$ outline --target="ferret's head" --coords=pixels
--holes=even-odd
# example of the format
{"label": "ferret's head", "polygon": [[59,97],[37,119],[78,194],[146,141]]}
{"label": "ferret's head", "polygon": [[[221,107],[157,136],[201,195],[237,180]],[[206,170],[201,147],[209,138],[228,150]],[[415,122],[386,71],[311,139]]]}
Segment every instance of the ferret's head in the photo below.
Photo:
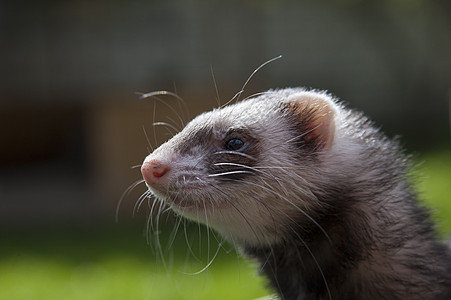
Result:
{"label": "ferret's head", "polygon": [[155,197],[171,206],[174,211],[188,218],[202,222],[216,229],[230,240],[247,245],[269,245],[281,241],[296,221],[303,218],[306,224],[314,221],[308,216],[318,208],[317,194],[322,192],[318,179],[323,163],[323,158],[334,146],[336,105],[327,94],[297,89],[268,91],[263,95],[199,115],[186,126],[183,130],[146,157],[141,169],[144,178],[150,190]]}

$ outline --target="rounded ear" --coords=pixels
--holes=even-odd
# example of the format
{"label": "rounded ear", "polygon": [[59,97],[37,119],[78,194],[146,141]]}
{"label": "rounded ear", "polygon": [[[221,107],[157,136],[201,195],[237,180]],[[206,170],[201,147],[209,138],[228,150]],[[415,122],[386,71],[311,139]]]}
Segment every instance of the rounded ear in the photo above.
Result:
{"label": "rounded ear", "polygon": [[293,116],[297,127],[305,142],[313,143],[316,150],[326,150],[330,148],[334,140],[335,128],[335,108],[333,102],[325,96],[314,93],[305,92],[292,95],[287,99],[287,112]]}

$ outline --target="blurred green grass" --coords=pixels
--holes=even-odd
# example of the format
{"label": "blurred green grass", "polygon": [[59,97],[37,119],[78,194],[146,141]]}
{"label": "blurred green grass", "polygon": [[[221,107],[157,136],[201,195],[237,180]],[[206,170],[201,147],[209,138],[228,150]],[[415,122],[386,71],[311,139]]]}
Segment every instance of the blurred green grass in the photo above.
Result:
{"label": "blurred green grass", "polygon": [[449,238],[451,234],[451,148],[446,148],[441,150],[431,152],[421,155],[417,159],[419,165],[416,169],[417,184],[418,189],[422,203],[429,208],[432,214],[439,233],[443,238]]}
{"label": "blurred green grass", "polygon": [[[209,250],[205,229],[194,226],[188,226],[188,236],[195,239],[189,242],[197,258],[188,252],[183,229],[177,236],[170,249],[166,249],[168,241],[162,237],[162,248],[165,254],[163,260],[146,243],[142,233],[143,226],[123,225],[119,223],[116,227],[92,230],[49,229],[45,230],[2,230],[0,253],[0,300],[29,299],[110,299],[156,299],[160,300],[195,299],[253,299],[272,293],[265,287],[265,280],[257,275],[257,269],[255,265],[239,256],[230,245],[225,245],[209,268],[197,275],[188,275],[203,269],[208,263],[209,259],[215,255],[218,243],[211,233]],[[447,149],[428,153],[418,157],[417,162],[425,161],[414,171],[419,180],[418,186],[423,203],[431,208],[440,234],[446,238],[451,232],[451,151]],[[162,231],[171,231],[171,228],[162,227]],[[204,231],[199,236],[199,230]]]}
{"label": "blurred green grass", "polygon": [[[206,229],[202,227],[200,236],[198,226],[189,226],[187,236],[198,238],[190,241],[192,252],[201,258],[194,257],[187,249],[183,230],[181,230],[169,250],[167,236],[161,238],[164,260],[147,244],[142,232],[142,226],[129,226],[125,229],[118,224],[115,228],[107,228],[86,232],[78,230],[60,230],[19,232],[3,234],[0,252],[0,299],[126,299],[248,299],[264,296],[269,293],[264,287],[263,278],[256,276],[256,269],[254,265],[238,256],[230,245],[225,245],[209,268],[197,275],[190,275],[203,269],[216,252],[218,244],[211,233],[210,250],[208,247]],[[173,227],[166,226],[161,230],[170,232]]]}

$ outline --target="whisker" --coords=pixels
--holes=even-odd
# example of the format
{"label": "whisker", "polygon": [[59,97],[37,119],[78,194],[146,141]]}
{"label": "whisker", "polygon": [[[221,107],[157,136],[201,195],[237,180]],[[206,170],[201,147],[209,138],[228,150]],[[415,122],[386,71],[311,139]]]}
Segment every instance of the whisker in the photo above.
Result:
{"label": "whisker", "polygon": [[188,239],[188,235],[186,229],[186,221],[185,219],[184,226],[184,230],[185,240],[187,244],[188,248],[189,251],[194,258],[199,262],[201,262],[200,258],[197,257],[194,252],[191,246],[191,244]]}
{"label": "whisker", "polygon": [[123,193],[120,198],[116,207],[115,218],[116,224],[119,220],[119,213],[120,207],[123,201],[130,193],[130,192],[140,184],[145,182],[144,179],[139,179],[141,180],[136,181],[127,188]]}
{"label": "whisker", "polygon": [[235,96],[226,103],[219,108],[221,108],[228,105],[229,103],[233,102],[236,97],[236,102],[240,101],[239,100],[240,95],[243,93],[245,88],[254,75],[262,68],[266,65],[272,62],[281,58],[282,58],[282,55],[280,55],[267,61],[262,64],[251,73],[251,74],[245,82],[243,86],[239,92],[235,94]]}
{"label": "whisker", "polygon": [[301,138],[317,129],[321,125],[316,125],[316,126],[303,133],[296,136],[290,139],[283,142],[285,144],[287,144],[297,139]]}
{"label": "whisker", "polygon": [[170,235],[170,236],[166,249],[169,250],[172,246],[174,242],[179,228],[182,221],[182,217],[181,216],[177,216],[177,220],[176,224],[173,229]]}
{"label": "whisker", "polygon": [[298,166],[258,166],[253,168],[258,169],[280,169],[285,170],[285,169],[289,170],[294,169],[300,169],[300,167]]}
{"label": "whisker", "polygon": [[[276,183],[278,184],[280,188],[282,188],[286,195],[287,194],[288,194],[287,188],[283,185],[281,183],[279,179],[271,173],[262,171],[262,170],[266,168],[262,167],[252,167],[245,165],[236,163],[220,162],[213,165],[218,166],[234,166],[250,170],[254,172],[262,175],[269,179],[271,179]],[[268,186],[269,188],[273,188],[272,187],[268,182],[262,180],[264,184]],[[271,167],[267,167],[267,169],[271,169]],[[255,175],[255,174],[251,172],[251,174]]]}
{"label": "whisker", "polygon": [[222,151],[218,151],[213,154],[229,154],[242,156],[248,158],[252,160],[257,161],[257,159],[252,156],[245,153],[233,151],[224,150]]}
{"label": "whisker", "polygon": [[[270,169],[291,170],[297,170],[302,169],[302,167],[296,166],[297,167],[289,166],[262,166],[252,167],[241,164],[224,162],[213,164],[216,166],[234,166],[243,168],[251,170],[259,173],[260,174],[264,175],[269,178],[271,178],[282,186],[279,180],[279,179],[272,174],[265,172],[261,171],[263,170]],[[298,174],[295,174],[298,178],[306,183],[307,187],[309,183],[302,177]]]}
{"label": "whisker", "polygon": [[264,169],[261,167],[251,167],[246,165],[235,163],[223,162],[219,162],[221,163],[215,163],[214,166],[233,166],[247,169],[253,171],[254,171],[265,176],[269,176],[277,182],[279,183],[278,179],[274,176],[273,175],[266,172],[264,172],[260,169]]}
{"label": "whisker", "polygon": [[146,237],[146,241],[148,245],[152,247],[155,252],[157,248],[153,248],[154,245],[150,242],[150,238],[151,234],[150,233],[150,229],[152,229],[152,232],[155,233],[152,220],[153,212],[153,208],[155,204],[158,201],[153,201],[152,207],[147,218],[146,227],[146,234],[145,232]]}
{"label": "whisker", "polygon": [[274,94],[277,92],[271,91],[265,91],[261,92],[255,93],[243,99],[243,101],[248,99],[256,97],[262,95],[270,94]]}
{"label": "whisker", "polygon": [[164,202],[162,201],[160,201],[160,203],[159,210],[157,214],[156,225],[156,234],[155,238],[156,246],[158,250],[158,254],[160,257],[162,261],[164,269],[167,271],[165,272],[169,272],[169,271],[166,264],[163,251],[162,248],[160,238],[160,223],[159,225],[160,216],[162,212],[162,207],[164,206]]}
{"label": "whisker", "polygon": [[[151,96],[152,98],[166,106],[175,116],[177,116],[178,119],[180,123],[181,128],[185,127],[185,123],[179,113],[170,105],[167,102],[160,98],[156,96]],[[148,97],[145,97],[141,96],[141,99],[144,99]]]}
{"label": "whisker", "polygon": [[[179,96],[178,101],[177,101],[179,109],[184,113],[183,118],[187,121],[191,119],[187,104],[186,103],[186,102],[183,98]],[[173,94],[178,96],[177,86],[176,85],[175,80],[173,83],[173,90],[174,90]]]}
{"label": "whisker", "polygon": [[154,151],[154,149],[151,144],[150,142],[145,128],[143,124],[142,127],[142,128],[147,142],[150,149],[148,149],[149,154]]}
{"label": "whisker", "polygon": [[[147,221],[151,221],[151,217],[152,219],[154,209],[157,202],[159,202],[154,196],[154,202],[153,200],[151,207],[150,206],[149,216],[149,220]],[[152,230],[152,232],[155,232],[155,228],[154,227],[153,222],[151,222],[150,226]],[[147,235],[149,235],[149,226],[147,226]],[[149,197],[149,201],[153,198]]]}
{"label": "whisker", "polygon": [[[198,240],[199,246],[199,250],[200,248],[199,255],[202,256],[202,236],[201,225],[200,223],[196,224],[198,225],[198,234],[199,242]],[[197,219],[199,219],[198,215],[197,217]],[[196,213],[198,214],[198,212]]]}
{"label": "whisker", "polygon": [[[205,203],[205,201],[202,201],[203,203],[205,219],[205,222],[207,234],[207,261],[210,261],[210,232],[208,218],[207,209]],[[213,257],[213,260],[205,267],[208,267],[214,259]],[[218,250],[219,252],[219,248],[218,246]],[[216,258],[216,255],[215,256]]]}
{"label": "whisker", "polygon": [[204,268],[197,272],[193,273],[183,273],[186,275],[197,275],[203,272],[209,268],[212,263],[213,263],[217,256],[221,248],[221,243],[220,246],[219,244],[216,252],[214,256]]}
{"label": "whisker", "polygon": [[147,190],[139,197],[135,204],[133,211],[133,215],[134,217],[135,213],[139,212],[140,207],[144,200],[148,198],[151,193],[149,190]]}
{"label": "whisker", "polygon": [[254,174],[253,172],[247,171],[243,171],[239,170],[237,171],[231,171],[215,174],[210,174],[206,176],[209,177],[214,177],[225,176],[237,174]]}
{"label": "whisker", "polygon": [[172,136],[176,134],[176,133],[180,131],[180,130],[177,129],[177,128],[170,124],[166,122],[155,122],[151,124],[154,126],[163,126],[167,128],[170,128],[174,130],[174,132],[171,132],[169,129],[168,131],[171,135]]}
{"label": "whisker", "polygon": [[168,207],[165,208],[162,212],[162,214],[164,214],[170,211],[172,211],[172,208],[168,206]]}
{"label": "whisker", "polygon": [[[153,102],[153,110],[152,121],[155,122],[156,120],[156,102]],[[155,145],[158,145],[156,130],[156,126],[152,126],[153,132],[153,134]]]}
{"label": "whisker", "polygon": [[[221,162],[216,164],[218,165],[229,165],[236,166],[252,170],[267,177],[272,179],[279,184],[280,187],[287,191],[286,187],[285,187],[280,183],[279,179],[272,174],[265,172],[264,172],[260,170],[269,169],[287,169],[289,170],[294,169],[298,170],[303,168],[302,167],[296,166],[297,167],[289,166],[275,166],[277,167],[269,166],[264,166],[250,167],[245,165],[233,163]],[[294,173],[294,174],[297,178],[305,183],[305,187],[310,185],[310,183],[306,181],[307,180],[298,174]],[[308,190],[303,189],[303,192],[307,194],[311,194],[313,197],[313,194]],[[271,187],[271,184],[267,186]],[[284,193],[287,194],[289,193]]]}
{"label": "whisker", "polygon": [[[168,116],[164,116],[171,122],[173,123],[171,124],[176,124],[177,122],[176,120]],[[182,131],[180,130],[174,125],[174,127],[173,125],[174,129],[177,129],[176,132]]]}
{"label": "whisker", "polygon": [[190,117],[190,115],[188,107],[186,104],[185,100],[178,95],[178,94],[168,91],[156,91],[147,93],[141,95],[140,99],[144,99],[152,97],[152,98],[157,99],[166,104],[179,118],[181,122],[182,127],[184,127],[185,123],[180,116],[172,107],[168,105],[157,96],[167,95],[175,97],[182,104],[184,108],[184,112],[186,112],[187,116],[183,116],[187,119],[191,118]]}
{"label": "whisker", "polygon": [[218,106],[218,108],[221,107],[221,104],[218,87],[214,74],[213,70],[213,66],[211,65],[210,64],[211,73],[215,89],[216,94],[216,98]]}

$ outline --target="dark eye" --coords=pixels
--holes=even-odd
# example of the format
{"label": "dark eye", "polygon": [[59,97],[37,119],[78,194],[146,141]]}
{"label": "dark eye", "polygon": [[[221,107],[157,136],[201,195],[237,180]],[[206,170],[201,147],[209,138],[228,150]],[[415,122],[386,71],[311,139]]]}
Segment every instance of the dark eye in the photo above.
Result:
{"label": "dark eye", "polygon": [[228,150],[235,151],[239,150],[244,146],[244,142],[241,140],[236,138],[232,138],[226,142],[225,147]]}

